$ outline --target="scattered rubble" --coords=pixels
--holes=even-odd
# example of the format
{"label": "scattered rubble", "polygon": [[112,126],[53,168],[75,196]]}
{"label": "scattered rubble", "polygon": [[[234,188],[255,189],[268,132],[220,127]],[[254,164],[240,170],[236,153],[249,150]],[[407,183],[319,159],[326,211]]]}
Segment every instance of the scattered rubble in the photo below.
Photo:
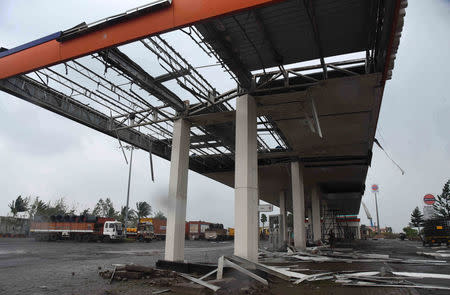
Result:
{"label": "scattered rubble", "polygon": [[[322,281],[326,280],[343,286],[360,287],[380,287],[413,288],[444,290],[450,290],[450,288],[436,284],[432,285],[420,284],[409,280],[433,279],[450,280],[450,274],[406,272],[396,272],[384,267],[376,271],[354,271],[344,270],[328,271],[324,270],[320,271],[307,268],[301,268],[300,264],[304,262],[320,263],[337,262],[345,263],[362,262],[401,263],[427,265],[447,265],[448,261],[440,260],[430,260],[393,258],[389,255],[354,251],[350,248],[339,248],[332,249],[322,246],[307,249],[307,251],[297,251],[289,246],[286,252],[271,252],[263,250],[259,253],[261,264],[236,256],[220,256],[217,266],[209,265],[199,265],[178,263],[171,265],[158,262],[162,265],[172,267],[182,271],[177,271],[149,267],[138,265],[116,265],[113,270],[99,271],[100,276],[111,281],[144,280],[148,285],[168,288],[153,292],[153,294],[160,294],[169,290],[176,293],[197,295],[208,294],[270,294],[270,284],[275,278],[289,283],[292,287],[309,282]],[[201,270],[204,275],[194,275],[193,268]],[[447,254],[446,250],[441,252],[437,254]]]}
{"label": "scattered rubble", "polygon": [[[409,281],[406,279],[425,279],[429,278],[438,279],[450,279],[450,274],[402,272],[391,272],[387,271],[383,268],[379,271],[364,272],[350,271],[323,272],[312,274],[304,274],[291,267],[285,267],[265,266],[276,272],[290,276],[294,284],[300,284],[306,281],[330,280],[348,286],[370,286],[408,288],[418,288],[429,289],[450,290],[450,288],[443,286],[417,284]],[[297,251],[289,247],[286,253],[262,251],[260,254],[261,259],[268,263],[273,260],[280,264],[280,258],[290,262],[312,262],[316,263],[333,262],[349,263],[358,262],[380,262],[399,263],[429,265],[446,265],[449,263],[444,260],[429,260],[407,259],[392,258],[388,255],[383,254],[363,253],[348,248],[332,249],[324,246],[308,248],[307,251]],[[439,251],[441,252],[429,253],[418,252],[419,255],[426,255],[434,257],[445,257],[450,256],[447,251]]]}

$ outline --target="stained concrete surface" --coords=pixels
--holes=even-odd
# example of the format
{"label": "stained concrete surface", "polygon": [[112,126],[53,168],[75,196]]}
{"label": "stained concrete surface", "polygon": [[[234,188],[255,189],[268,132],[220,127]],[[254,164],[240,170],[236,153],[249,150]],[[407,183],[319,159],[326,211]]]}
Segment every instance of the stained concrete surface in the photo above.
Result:
{"label": "stained concrete surface", "polygon": [[[98,276],[99,266],[103,269],[110,268],[112,264],[132,263],[153,266],[158,259],[162,259],[164,255],[164,241],[148,243],[79,243],[67,241],[53,242],[36,242],[31,239],[22,239],[0,238],[0,294],[150,294],[151,287],[145,280],[121,282],[115,282],[111,285],[105,280]],[[379,288],[345,287],[328,281],[316,282],[306,282],[298,286],[294,286],[281,281],[272,280],[271,287],[267,294],[286,295],[297,294],[448,294],[447,291],[410,289]],[[383,267],[393,271],[426,272],[448,274],[450,270],[450,264],[437,266],[384,263],[320,263],[298,262],[299,268],[308,268],[310,273],[317,271],[328,271],[357,270],[366,271],[379,270]],[[357,241],[353,246],[357,249],[369,253],[389,254],[391,257],[409,259],[431,259],[418,256],[416,251],[437,251],[438,249],[423,248],[419,242],[392,240]],[[231,255],[233,251],[233,241],[217,243],[204,241],[186,241],[185,249],[186,259],[192,262],[216,262],[221,255]],[[410,280],[424,284],[437,284],[450,287],[450,280],[426,279],[428,280]]]}

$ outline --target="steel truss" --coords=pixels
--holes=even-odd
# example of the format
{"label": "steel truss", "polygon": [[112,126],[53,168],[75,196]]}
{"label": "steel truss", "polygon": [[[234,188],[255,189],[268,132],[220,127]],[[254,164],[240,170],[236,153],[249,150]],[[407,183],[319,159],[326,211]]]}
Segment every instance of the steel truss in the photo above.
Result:
{"label": "steel truss", "polygon": [[[117,48],[108,49],[86,57],[69,61],[59,65],[38,70],[30,74],[1,81],[0,87],[5,91],[140,148],[147,150],[152,146],[156,155],[169,159],[174,120],[186,116],[234,110],[230,101],[244,94],[250,94],[255,96],[292,90],[304,90],[317,84],[325,78],[329,78],[365,74],[372,68],[370,55],[365,59],[361,59],[286,69],[280,64],[279,70],[253,74],[250,87],[246,89],[240,87],[221,93],[192,65],[161,36],[154,36],[140,41],[155,57],[166,73],[156,77],[152,76]],[[191,160],[197,172],[208,171],[229,170],[234,164],[234,123],[230,123],[208,126],[196,126],[191,129]],[[288,152],[290,148],[284,136],[269,116],[259,116],[258,121],[257,139],[259,153]],[[195,28],[181,29],[209,56],[215,58],[217,62],[232,79],[238,81],[235,75]],[[162,83],[175,79],[178,86],[196,99],[197,103],[188,105],[176,94]],[[326,77],[321,73],[326,70]]]}

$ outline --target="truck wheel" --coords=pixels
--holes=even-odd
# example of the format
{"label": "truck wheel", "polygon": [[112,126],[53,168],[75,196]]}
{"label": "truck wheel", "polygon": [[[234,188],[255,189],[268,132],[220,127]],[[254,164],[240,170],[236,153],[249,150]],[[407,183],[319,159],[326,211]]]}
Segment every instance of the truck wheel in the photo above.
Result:
{"label": "truck wheel", "polygon": [[110,242],[111,241],[110,236],[104,236],[102,240],[104,242]]}

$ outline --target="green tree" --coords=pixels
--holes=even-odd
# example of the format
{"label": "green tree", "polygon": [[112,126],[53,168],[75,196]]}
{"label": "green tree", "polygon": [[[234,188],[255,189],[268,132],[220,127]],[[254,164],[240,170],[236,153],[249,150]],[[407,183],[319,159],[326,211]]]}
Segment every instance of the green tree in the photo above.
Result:
{"label": "green tree", "polygon": [[108,198],[107,197],[104,201],[101,197],[95,206],[92,213],[93,215],[102,217],[115,218],[117,214],[117,213],[114,208],[112,201]]}
{"label": "green tree", "polygon": [[64,198],[60,198],[53,202],[53,203],[49,201],[47,204],[46,216],[57,215],[63,215],[69,213],[68,204],[67,206],[66,202]]}
{"label": "green tree", "polygon": [[91,214],[90,209],[91,208],[88,208],[84,209],[81,213],[81,215],[90,215]]}
{"label": "green tree", "polygon": [[154,216],[155,219],[163,219],[163,220],[167,219],[163,212],[159,210],[158,211]]}
{"label": "green tree", "polygon": [[[119,216],[116,218],[123,223],[125,222],[126,210],[126,206],[121,206],[121,208]],[[134,222],[136,218],[136,214],[135,210],[134,210],[130,208],[128,211],[128,227],[130,224],[129,222],[132,221]]]}
{"label": "green tree", "polygon": [[423,215],[419,208],[417,206],[413,211],[411,215],[411,223],[410,223],[412,227],[417,227],[419,234],[420,232],[420,227],[423,223],[424,222]]}
{"label": "green tree", "polygon": [[261,213],[261,217],[260,220],[263,225],[263,229],[265,225],[265,224],[267,221],[267,216],[263,213],[262,215]]}
{"label": "green tree", "polygon": [[437,196],[435,204],[433,205],[435,213],[435,216],[439,218],[450,218],[450,178],[444,185],[443,189],[441,194]]}
{"label": "green tree", "polygon": [[29,199],[27,198],[22,198],[20,194],[19,196],[8,205],[14,217],[18,214],[16,213],[28,211],[28,207]]}
{"label": "green tree", "polygon": [[152,208],[151,207],[148,203],[144,201],[145,202],[137,202],[136,205],[136,213],[138,221],[141,218],[149,216],[152,212]]}
{"label": "green tree", "polygon": [[417,230],[410,227],[410,226],[406,226],[408,227],[403,228],[403,230],[406,235],[408,239],[412,239],[417,237],[418,236],[418,232]]}
{"label": "green tree", "polygon": [[40,197],[36,197],[32,203],[29,207],[28,214],[29,212],[30,219],[34,219],[37,216],[43,216],[47,215],[48,209],[48,205],[43,201],[38,198]]}

